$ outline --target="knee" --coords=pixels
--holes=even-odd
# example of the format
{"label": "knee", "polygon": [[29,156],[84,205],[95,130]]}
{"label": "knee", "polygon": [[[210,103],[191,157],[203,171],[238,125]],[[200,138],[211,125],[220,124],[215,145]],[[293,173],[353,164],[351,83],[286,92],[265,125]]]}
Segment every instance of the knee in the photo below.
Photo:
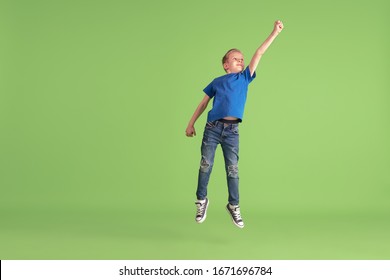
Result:
{"label": "knee", "polygon": [[236,164],[234,165],[229,165],[227,168],[227,176],[231,178],[238,178],[238,165]]}
{"label": "knee", "polygon": [[200,164],[200,171],[205,173],[209,172],[210,168],[211,168],[211,164],[207,159],[206,157],[202,156],[202,158]]}

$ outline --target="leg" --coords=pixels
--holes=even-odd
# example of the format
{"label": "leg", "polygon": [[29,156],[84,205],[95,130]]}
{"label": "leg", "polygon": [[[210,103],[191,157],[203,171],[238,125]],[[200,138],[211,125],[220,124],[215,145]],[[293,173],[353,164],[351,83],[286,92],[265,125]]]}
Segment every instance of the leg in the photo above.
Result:
{"label": "leg", "polygon": [[229,195],[229,203],[225,206],[233,222],[237,227],[242,228],[244,227],[244,223],[242,219],[240,210],[239,201],[239,178],[238,174],[239,146],[239,141],[238,124],[233,124],[225,129],[225,131],[222,143],[221,143],[224,155]]}
{"label": "leg", "polygon": [[225,166],[227,178],[228,192],[229,193],[228,200],[231,205],[239,205],[239,178],[238,171],[239,149],[239,139],[238,124],[234,125],[230,125],[225,128],[225,132],[223,140],[221,144],[223,151],[225,162]]}
{"label": "leg", "polygon": [[204,200],[207,196],[207,188],[214,161],[215,152],[218,144],[219,144],[219,128],[212,123],[207,123],[205,129],[202,141],[201,152],[201,156],[202,154],[200,165],[198,179],[198,184],[196,194],[198,200]]}

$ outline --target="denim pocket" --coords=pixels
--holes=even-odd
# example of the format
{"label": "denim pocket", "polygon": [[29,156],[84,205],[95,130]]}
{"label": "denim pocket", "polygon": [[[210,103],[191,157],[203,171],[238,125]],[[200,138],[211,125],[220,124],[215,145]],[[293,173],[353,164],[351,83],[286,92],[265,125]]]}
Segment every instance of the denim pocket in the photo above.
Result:
{"label": "denim pocket", "polygon": [[210,129],[215,127],[215,122],[213,121],[208,122],[206,124],[206,128]]}
{"label": "denim pocket", "polygon": [[238,136],[239,132],[239,127],[237,126],[232,126],[231,130],[233,134],[237,134]]}

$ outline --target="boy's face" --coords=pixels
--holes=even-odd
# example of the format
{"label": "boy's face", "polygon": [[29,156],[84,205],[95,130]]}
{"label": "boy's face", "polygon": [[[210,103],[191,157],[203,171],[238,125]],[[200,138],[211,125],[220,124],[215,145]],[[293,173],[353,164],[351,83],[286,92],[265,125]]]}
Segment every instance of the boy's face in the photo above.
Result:
{"label": "boy's face", "polygon": [[224,68],[227,73],[239,73],[243,71],[245,67],[243,54],[240,52],[234,51],[228,55],[228,59],[227,60],[224,64]]}

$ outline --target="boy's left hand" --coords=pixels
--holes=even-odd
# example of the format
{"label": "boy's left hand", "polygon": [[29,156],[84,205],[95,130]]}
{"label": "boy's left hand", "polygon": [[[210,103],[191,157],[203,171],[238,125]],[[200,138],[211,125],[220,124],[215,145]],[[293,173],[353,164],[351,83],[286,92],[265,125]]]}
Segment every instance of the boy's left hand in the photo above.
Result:
{"label": "boy's left hand", "polygon": [[275,20],[274,27],[274,31],[277,32],[278,35],[282,30],[284,27],[282,21],[278,20],[276,22]]}

